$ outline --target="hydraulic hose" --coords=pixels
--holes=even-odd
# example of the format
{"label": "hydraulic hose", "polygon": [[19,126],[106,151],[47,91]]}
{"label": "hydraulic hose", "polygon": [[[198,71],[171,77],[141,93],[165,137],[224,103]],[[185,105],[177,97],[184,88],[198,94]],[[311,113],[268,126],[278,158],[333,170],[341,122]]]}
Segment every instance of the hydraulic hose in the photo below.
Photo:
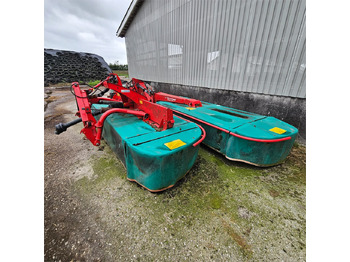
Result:
{"label": "hydraulic hose", "polygon": [[133,110],[120,108],[115,108],[109,110],[102,115],[99,120],[96,124],[95,126],[97,129],[97,133],[94,144],[98,146],[100,143],[102,132],[102,130],[103,124],[105,120],[110,114],[117,113],[131,114],[140,117],[147,117],[147,114],[145,113],[146,112]]}
{"label": "hydraulic hose", "polygon": [[176,117],[177,117],[186,121],[189,122],[196,124],[201,130],[202,132],[201,138],[196,142],[193,145],[193,147],[195,147],[201,143],[205,138],[206,136],[206,132],[204,128],[198,124],[191,121],[187,119],[181,117],[177,115]]}

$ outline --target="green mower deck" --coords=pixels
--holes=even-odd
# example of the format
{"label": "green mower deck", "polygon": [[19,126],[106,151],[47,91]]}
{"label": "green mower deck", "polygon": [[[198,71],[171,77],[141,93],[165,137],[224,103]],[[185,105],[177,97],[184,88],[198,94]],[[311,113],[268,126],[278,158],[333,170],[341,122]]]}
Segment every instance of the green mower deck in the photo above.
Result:
{"label": "green mower deck", "polygon": [[258,166],[270,166],[278,164],[285,160],[289,154],[298,132],[296,128],[284,122],[273,117],[265,116],[260,115],[210,103],[202,102],[202,107],[189,107],[183,104],[178,104],[170,102],[156,102],[169,108],[177,115],[192,121],[202,126],[206,132],[206,137],[203,143],[225,155],[229,160],[239,161]]}
{"label": "green mower deck", "polygon": [[[108,116],[104,123],[102,135],[107,143],[120,159],[126,168],[127,172],[127,179],[136,182],[150,191],[153,192],[161,191],[171,187],[187,173],[193,165],[198,155],[199,146],[193,146],[200,138],[202,134],[201,129],[195,124],[174,116],[175,125],[171,128],[163,131],[157,131],[152,127],[137,117],[132,115],[116,113]],[[106,105],[93,104],[92,109],[98,109]],[[96,117],[97,121],[101,115],[97,115]]]}

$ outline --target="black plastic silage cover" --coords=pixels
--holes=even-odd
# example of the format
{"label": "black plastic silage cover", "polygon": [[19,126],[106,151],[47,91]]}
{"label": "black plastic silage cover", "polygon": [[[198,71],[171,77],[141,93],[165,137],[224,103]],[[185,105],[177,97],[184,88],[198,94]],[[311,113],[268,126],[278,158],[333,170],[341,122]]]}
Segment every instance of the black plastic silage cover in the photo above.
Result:
{"label": "black plastic silage cover", "polygon": [[102,80],[112,72],[108,65],[102,57],[95,54],[60,50],[48,49],[44,49],[44,82],[45,86],[62,82],[67,82],[69,83],[77,81],[80,82],[86,82],[92,80]]}

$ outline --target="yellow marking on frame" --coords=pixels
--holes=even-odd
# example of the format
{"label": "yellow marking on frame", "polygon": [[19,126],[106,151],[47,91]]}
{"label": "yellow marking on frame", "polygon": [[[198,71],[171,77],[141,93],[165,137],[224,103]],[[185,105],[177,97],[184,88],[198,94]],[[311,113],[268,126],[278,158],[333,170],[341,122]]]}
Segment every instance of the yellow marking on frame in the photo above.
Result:
{"label": "yellow marking on frame", "polygon": [[140,102],[138,103],[143,104],[143,101],[141,100],[138,101]]}
{"label": "yellow marking on frame", "polygon": [[286,130],[276,127],[273,128],[268,131],[270,131],[278,134],[282,134],[286,132]]}
{"label": "yellow marking on frame", "polygon": [[182,141],[182,140],[178,139],[164,144],[166,146],[171,150],[178,148],[184,145],[185,145],[187,144]]}
{"label": "yellow marking on frame", "polygon": [[186,107],[186,109],[191,110],[197,109],[193,107]]}

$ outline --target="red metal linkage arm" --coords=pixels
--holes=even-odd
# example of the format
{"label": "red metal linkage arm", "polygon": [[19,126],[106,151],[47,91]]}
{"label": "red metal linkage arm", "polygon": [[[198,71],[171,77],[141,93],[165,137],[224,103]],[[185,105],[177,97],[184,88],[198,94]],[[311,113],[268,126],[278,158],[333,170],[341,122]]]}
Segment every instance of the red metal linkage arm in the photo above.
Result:
{"label": "red metal linkage arm", "polygon": [[155,92],[154,99],[155,101],[153,102],[163,101],[177,103],[181,104],[185,104],[191,107],[201,107],[202,105],[200,101],[195,99],[188,98],[172,95],[166,93],[160,92],[156,93]]}
{"label": "red metal linkage arm", "polygon": [[154,91],[152,87],[149,86],[149,85],[142,81],[138,79],[132,78],[132,82],[135,90],[136,90],[136,92],[144,96],[146,101],[153,102],[154,99],[153,96]]}
{"label": "red metal linkage arm", "polygon": [[[81,117],[84,127],[81,131],[81,133],[84,133],[86,137],[90,140],[93,145],[98,146],[100,145],[100,143],[102,132],[103,122],[110,114],[115,113],[119,113],[132,114],[137,116],[144,117],[148,114],[144,113],[146,112],[127,109],[119,108],[109,109],[105,109],[109,111],[107,111],[102,115],[100,119],[97,123],[91,111],[89,98],[88,97],[86,91],[80,89],[79,83],[75,82],[72,85],[75,95],[78,107],[78,111],[77,115]],[[107,99],[108,102],[112,100]]]}
{"label": "red metal linkage arm", "polygon": [[90,103],[93,104],[97,104],[101,101],[116,102],[116,99],[107,98],[103,97],[93,97],[89,99]]}
{"label": "red metal linkage arm", "polygon": [[141,110],[147,113],[149,117],[146,121],[153,126],[163,130],[173,127],[174,123],[173,114],[171,110],[161,105],[152,102],[151,96],[148,95],[146,91],[148,90],[144,83],[133,78],[133,83],[136,87],[130,89],[123,87],[120,78],[115,74],[110,74],[103,83],[105,87],[116,92],[120,94],[124,103],[124,106],[128,105],[133,108]]}
{"label": "red metal linkage arm", "polygon": [[80,89],[79,83],[75,82],[71,84],[73,89],[74,89],[74,93],[76,98],[78,109],[77,116],[81,117],[84,127],[81,131],[81,133],[84,133],[87,138],[93,143],[94,139],[96,136],[96,129],[91,127],[95,125],[96,121],[91,112],[90,104],[88,98],[86,91]]}

